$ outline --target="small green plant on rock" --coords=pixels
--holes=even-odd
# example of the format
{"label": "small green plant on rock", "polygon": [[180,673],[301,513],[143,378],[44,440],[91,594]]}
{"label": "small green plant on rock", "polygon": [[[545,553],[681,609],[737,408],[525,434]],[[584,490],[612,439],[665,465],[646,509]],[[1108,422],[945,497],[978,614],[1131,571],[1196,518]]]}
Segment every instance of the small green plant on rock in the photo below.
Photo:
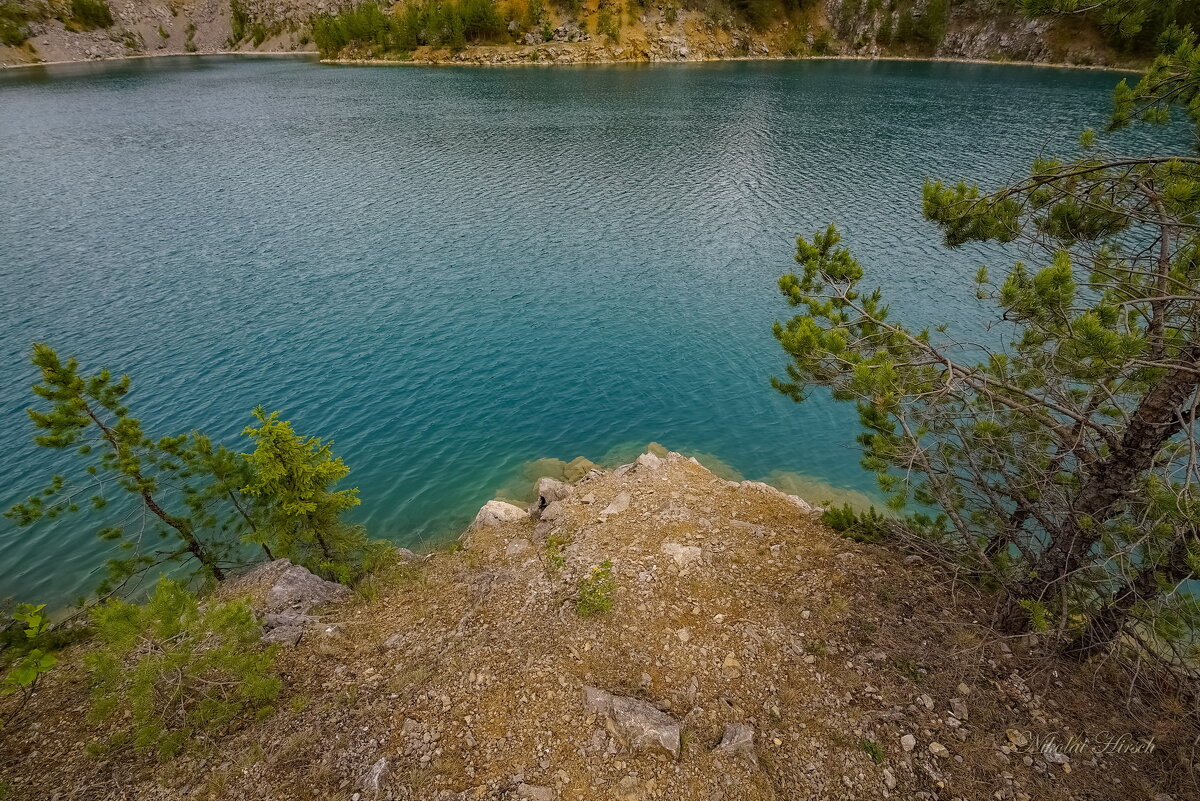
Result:
{"label": "small green plant on rock", "polygon": [[619,20],[608,8],[601,8],[597,17],[596,26],[596,30],[597,34],[606,36],[614,43],[619,43],[620,39],[620,25]]}
{"label": "small green plant on rock", "polygon": [[565,550],[570,541],[570,536],[563,532],[551,532],[546,538],[543,548],[545,555],[545,562],[548,572],[556,575],[565,563]]}
{"label": "small green plant on rock", "polygon": [[612,573],[612,560],[607,560],[592,568],[589,575],[582,580],[579,587],[579,595],[576,605],[576,611],[582,617],[591,617],[611,611],[614,602],[615,584]]}
{"label": "small green plant on rock", "polygon": [[91,615],[100,647],[84,659],[92,678],[92,718],[98,721],[119,720],[123,729],[107,742],[110,747],[128,746],[139,752],[156,752],[161,759],[175,755],[195,733],[220,729],[253,712],[270,712],[268,705],[280,691],[280,680],[271,672],[276,648],[259,648],[260,628],[249,606],[243,602],[211,603],[202,607],[196,596],[179,583],[163,577],[145,606],[116,599],[96,608]]}
{"label": "small green plant on rock", "polygon": [[7,660],[1,663],[7,668],[0,680],[0,697],[20,694],[19,700],[6,714],[0,715],[0,729],[8,728],[20,717],[42,676],[54,667],[58,660],[51,647],[45,642],[48,638],[49,622],[42,613],[46,605],[19,604],[11,614],[10,623],[3,628],[0,648]]}

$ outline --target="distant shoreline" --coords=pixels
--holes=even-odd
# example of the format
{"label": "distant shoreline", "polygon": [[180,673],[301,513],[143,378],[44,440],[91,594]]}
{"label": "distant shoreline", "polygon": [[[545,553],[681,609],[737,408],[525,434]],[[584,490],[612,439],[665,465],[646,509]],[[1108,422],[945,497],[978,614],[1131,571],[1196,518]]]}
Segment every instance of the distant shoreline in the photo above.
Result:
{"label": "distant shoreline", "polygon": [[319,51],[282,51],[270,52],[220,51],[185,53],[149,53],[75,60],[45,61],[17,64],[1,65],[0,69],[25,69],[39,67],[77,65],[164,58],[186,57],[199,58],[214,56],[282,57],[303,56],[319,56]]}
{"label": "distant shoreline", "polygon": [[627,64],[674,64],[734,62],[795,62],[818,61],[894,62],[962,64],[997,66],[1032,67],[1055,69],[1113,72],[1139,75],[1143,70],[1135,68],[1099,65],[1080,65],[1044,62],[954,58],[891,56],[811,56],[797,57],[775,56],[736,56],[731,57],[697,58],[655,61],[639,59],[599,59],[584,61],[521,60],[498,62],[459,61],[424,59],[319,59],[322,64],[348,66],[440,66],[463,67],[552,67]]}
{"label": "distant shoreline", "polygon": [[939,63],[1026,67],[1112,72],[1139,74],[1141,70],[1128,67],[1069,64],[1045,62],[955,58],[892,56],[853,56],[755,57],[747,56],[656,61],[636,59],[604,59],[570,62],[524,60],[493,63],[423,59],[400,60],[380,59],[321,59],[317,50],[270,52],[218,51],[199,53],[154,53],[80,60],[51,61],[4,65],[0,69],[21,69],[180,57],[201,58],[216,56],[239,56],[255,58],[304,57],[316,57],[319,64],[350,66],[442,66],[465,67],[519,67],[526,66],[549,67],[624,64],[676,64],[730,62],[781,62],[828,61]]}

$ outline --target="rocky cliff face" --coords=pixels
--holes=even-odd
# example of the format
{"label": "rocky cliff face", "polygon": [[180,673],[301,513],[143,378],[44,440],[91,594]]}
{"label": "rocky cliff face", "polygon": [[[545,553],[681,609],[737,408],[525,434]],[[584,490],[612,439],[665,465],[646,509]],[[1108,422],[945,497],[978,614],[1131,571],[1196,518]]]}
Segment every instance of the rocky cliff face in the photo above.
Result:
{"label": "rocky cliff face", "polygon": [[[903,10],[882,2],[875,12],[864,8],[863,0],[829,0],[826,17],[837,31],[841,51],[864,56],[881,56],[889,53],[907,55],[931,55],[936,58],[1092,65],[1124,63],[1129,58],[1113,51],[1096,28],[1079,19],[1029,18],[1014,12],[1011,6],[992,0],[963,0],[948,7],[944,19],[936,18],[932,0],[919,0]],[[919,20],[916,28],[901,36],[912,18]]]}
{"label": "rocky cliff face", "polygon": [[[547,3],[548,24],[529,30],[515,20],[509,26],[513,44],[477,46],[456,52],[424,47],[410,55],[416,61],[486,63],[533,62],[668,61],[844,55],[860,57],[900,56],[1086,64],[1122,64],[1123,58],[1106,46],[1097,31],[1077,21],[1028,20],[992,0],[966,0],[940,12],[930,0],[895,0],[875,3],[868,0],[828,0],[788,19],[779,19],[757,29],[731,11],[689,11],[670,1],[626,6],[617,35],[597,33],[600,0],[587,0],[577,16],[563,15]],[[85,31],[72,21],[68,0],[11,0],[29,11],[13,26],[28,38],[18,46],[0,44],[0,65],[174,54],[234,52],[289,53],[313,51],[308,24],[314,14],[337,12],[355,0],[114,0],[112,26]]]}

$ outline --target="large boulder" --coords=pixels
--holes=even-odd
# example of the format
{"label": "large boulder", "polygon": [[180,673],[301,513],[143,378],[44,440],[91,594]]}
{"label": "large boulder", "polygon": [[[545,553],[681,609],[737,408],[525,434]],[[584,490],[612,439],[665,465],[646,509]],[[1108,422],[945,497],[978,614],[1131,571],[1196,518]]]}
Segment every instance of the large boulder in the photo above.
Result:
{"label": "large boulder", "polygon": [[634,463],[635,469],[640,468],[653,471],[659,469],[665,464],[665,460],[651,452],[647,452],[638,456]]}
{"label": "large boulder", "polygon": [[493,500],[488,502],[480,509],[471,525],[472,528],[491,526],[496,526],[506,523],[516,522],[528,518],[528,512],[512,504],[497,500]]}
{"label": "large boulder", "polygon": [[629,751],[642,751],[662,753],[677,759],[680,751],[681,725],[677,720],[649,703],[633,698],[615,695],[594,687],[585,686],[583,690],[585,707],[603,717],[610,733]]}
{"label": "large boulder", "polygon": [[552,503],[564,500],[572,494],[572,487],[567,483],[548,477],[542,477],[537,484],[537,496],[534,505],[537,510],[543,510]]}
{"label": "large boulder", "polygon": [[288,566],[279,576],[267,591],[265,599],[265,612],[276,613],[287,611],[306,613],[316,606],[332,602],[343,598],[350,594],[350,589],[344,585],[322,579],[302,566],[293,564],[288,560],[276,560],[288,562]]}

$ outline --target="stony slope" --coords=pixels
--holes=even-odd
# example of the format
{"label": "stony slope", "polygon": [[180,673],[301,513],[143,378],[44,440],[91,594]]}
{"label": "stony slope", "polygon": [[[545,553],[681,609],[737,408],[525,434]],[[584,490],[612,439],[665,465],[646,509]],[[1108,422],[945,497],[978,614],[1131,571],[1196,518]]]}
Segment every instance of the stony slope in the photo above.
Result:
{"label": "stony slope", "polygon": [[[981,624],[984,600],[952,576],[891,548],[850,543],[824,528],[805,503],[762,484],[724,481],[688,458],[648,454],[614,472],[590,471],[572,486],[543,480],[533,512],[499,502],[489,502],[459,547],[410,560],[359,598],[335,603],[280,657],[287,690],[272,717],[219,740],[203,742],[166,765],[128,756],[97,760],[82,755],[83,745],[104,733],[80,723],[86,700],[81,676],[63,671],[41,692],[39,725],[0,754],[0,771],[20,799],[402,799],[762,801],[769,799],[1106,799],[1161,801],[1197,798],[1187,733],[1174,715],[1089,667],[1039,657],[1031,639],[999,640]],[[577,612],[582,586],[606,561],[613,565],[613,609],[587,618]],[[1151,753],[1099,753],[1105,734],[1155,738]],[[268,565],[226,592],[253,592],[264,604],[281,572]],[[1093,744],[1077,752],[1065,744],[1072,735]]]}
{"label": "stony slope", "polygon": [[[585,0],[578,15],[566,15],[548,2],[550,41],[542,41],[541,29],[510,25],[514,44],[471,47],[459,52],[421,47],[413,56],[416,61],[486,63],[537,62],[658,61],[836,55],[866,57],[901,56],[1020,61],[1090,65],[1128,65],[1130,58],[1111,51],[1096,30],[1077,21],[1028,20],[992,0],[965,0],[952,7],[941,43],[932,48],[919,44],[887,43],[904,11],[885,12],[887,4],[853,0],[824,0],[804,11],[775,19],[758,31],[718,2],[705,12],[686,9],[674,2],[650,2],[641,7],[626,3],[618,39],[596,33],[601,3],[612,9],[612,0]],[[288,53],[313,51],[308,26],[313,15],[345,8],[354,0],[113,0],[114,26],[105,30],[79,31],[54,16],[70,20],[67,0],[9,0],[31,8],[49,8],[49,17],[28,24],[29,40],[19,48],[0,45],[0,65],[173,54],[230,52]],[[525,0],[500,5],[517,20],[524,17]],[[917,10],[926,7],[926,0],[915,0]]]}

